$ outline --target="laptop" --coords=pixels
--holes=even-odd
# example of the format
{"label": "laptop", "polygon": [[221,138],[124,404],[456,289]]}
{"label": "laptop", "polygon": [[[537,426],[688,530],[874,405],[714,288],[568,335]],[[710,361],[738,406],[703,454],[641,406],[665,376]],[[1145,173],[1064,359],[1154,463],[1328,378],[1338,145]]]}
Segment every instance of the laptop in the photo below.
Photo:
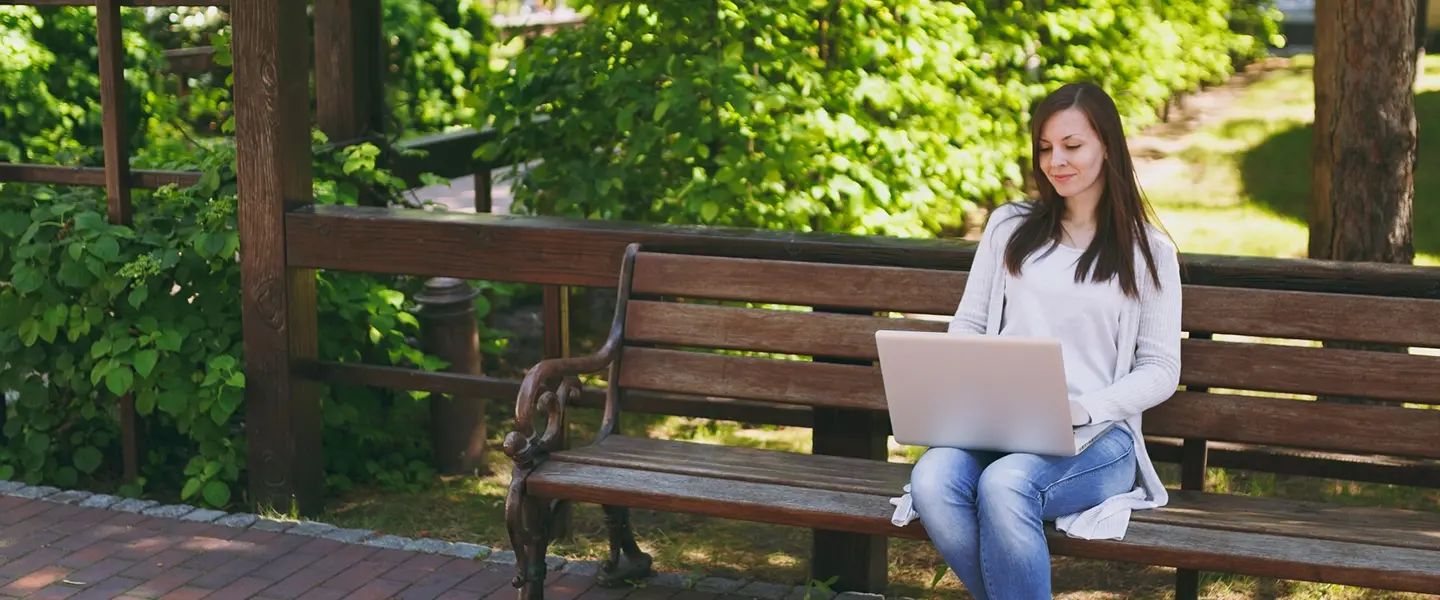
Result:
{"label": "laptop", "polygon": [[900,444],[1060,456],[1075,456],[1115,424],[1103,423],[1072,428],[1060,342],[1056,339],[914,331],[880,330],[875,335],[883,382],[894,437]]}

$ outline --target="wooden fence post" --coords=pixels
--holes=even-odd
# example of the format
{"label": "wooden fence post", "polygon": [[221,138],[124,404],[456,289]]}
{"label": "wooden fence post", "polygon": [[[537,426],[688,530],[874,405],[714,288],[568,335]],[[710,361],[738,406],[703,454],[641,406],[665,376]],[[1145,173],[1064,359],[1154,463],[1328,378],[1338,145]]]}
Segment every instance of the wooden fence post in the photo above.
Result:
{"label": "wooden fence post", "polygon": [[[97,0],[97,47],[101,88],[102,130],[107,208],[110,224],[131,225],[132,211],[128,146],[128,129],[125,117],[124,54],[122,25],[118,0]],[[119,398],[119,416],[121,428],[123,479],[127,482],[134,482],[138,478],[143,451],[140,428],[133,394],[127,393]]]}
{"label": "wooden fence post", "polygon": [[313,201],[308,78],[308,32],[305,3],[288,0],[245,0],[232,6],[239,216],[242,251],[242,308],[246,385],[249,505],[288,512],[292,507],[309,516],[319,512],[324,488],[321,413],[316,385],[294,375],[291,366],[295,361],[317,358],[317,344],[314,270],[287,267],[285,213],[291,208]]}

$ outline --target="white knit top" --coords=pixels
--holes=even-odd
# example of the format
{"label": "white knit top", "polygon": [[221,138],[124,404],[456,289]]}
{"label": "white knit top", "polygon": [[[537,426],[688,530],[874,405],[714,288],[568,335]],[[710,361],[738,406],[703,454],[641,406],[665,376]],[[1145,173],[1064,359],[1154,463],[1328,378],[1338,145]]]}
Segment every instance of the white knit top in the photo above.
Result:
{"label": "white knit top", "polygon": [[[1145,448],[1141,424],[1143,412],[1173,396],[1179,384],[1181,327],[1181,288],[1177,251],[1169,239],[1155,227],[1148,231],[1160,282],[1157,290],[1138,248],[1135,253],[1139,299],[1125,298],[1121,316],[1113,383],[1073,398],[1090,413],[1092,422],[1122,421],[1134,435],[1138,485],[1128,493],[1117,495],[1088,510],[1056,519],[1056,528],[1073,537],[1089,539],[1123,539],[1132,511],[1158,507],[1168,503],[1168,495]],[[999,334],[1004,307],[1006,275],[1003,252],[1028,203],[1011,203],[997,208],[991,215],[978,246],[961,301],[949,327],[950,332],[993,335]],[[891,500],[899,509],[892,521],[901,526],[915,517],[907,497]]]}

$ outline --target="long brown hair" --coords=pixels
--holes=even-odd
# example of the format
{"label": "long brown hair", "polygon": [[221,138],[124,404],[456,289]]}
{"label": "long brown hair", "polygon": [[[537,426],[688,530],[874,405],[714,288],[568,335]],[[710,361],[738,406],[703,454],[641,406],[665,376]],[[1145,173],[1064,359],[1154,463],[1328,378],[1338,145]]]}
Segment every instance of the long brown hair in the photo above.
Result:
{"label": "long brown hair", "polygon": [[1011,237],[1005,252],[1005,266],[1011,274],[1018,275],[1026,258],[1043,247],[1060,244],[1065,202],[1042,171],[1040,141],[1044,125],[1054,114],[1074,107],[1087,115],[1090,124],[1098,134],[1105,150],[1104,186],[1096,211],[1096,230],[1093,240],[1081,256],[1075,272],[1075,281],[1102,282],[1118,277],[1123,293],[1132,298],[1139,296],[1133,249],[1138,245],[1145,259],[1153,281],[1159,286],[1158,271],[1152,254],[1147,226],[1156,220],[1140,189],[1118,111],[1111,97],[1100,87],[1091,83],[1069,83],[1051,93],[1037,106],[1031,123],[1033,179],[1039,190],[1039,198],[1023,216]]}

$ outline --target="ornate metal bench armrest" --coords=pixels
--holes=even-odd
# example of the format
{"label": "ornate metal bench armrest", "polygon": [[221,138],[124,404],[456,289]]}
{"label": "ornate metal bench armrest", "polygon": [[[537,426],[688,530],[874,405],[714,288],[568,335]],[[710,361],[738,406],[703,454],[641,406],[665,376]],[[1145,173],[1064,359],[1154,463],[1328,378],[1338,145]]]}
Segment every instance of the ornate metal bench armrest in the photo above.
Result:
{"label": "ornate metal bench armrest", "polygon": [[[538,454],[547,453],[559,449],[566,406],[578,399],[583,387],[578,376],[603,370],[612,363],[615,351],[609,343],[598,353],[590,356],[542,360],[524,378],[517,397],[515,427],[504,439],[504,451],[521,470],[533,467]],[[547,423],[544,432],[537,436],[533,424],[537,411],[545,413]],[[551,386],[558,379],[558,385]]]}

